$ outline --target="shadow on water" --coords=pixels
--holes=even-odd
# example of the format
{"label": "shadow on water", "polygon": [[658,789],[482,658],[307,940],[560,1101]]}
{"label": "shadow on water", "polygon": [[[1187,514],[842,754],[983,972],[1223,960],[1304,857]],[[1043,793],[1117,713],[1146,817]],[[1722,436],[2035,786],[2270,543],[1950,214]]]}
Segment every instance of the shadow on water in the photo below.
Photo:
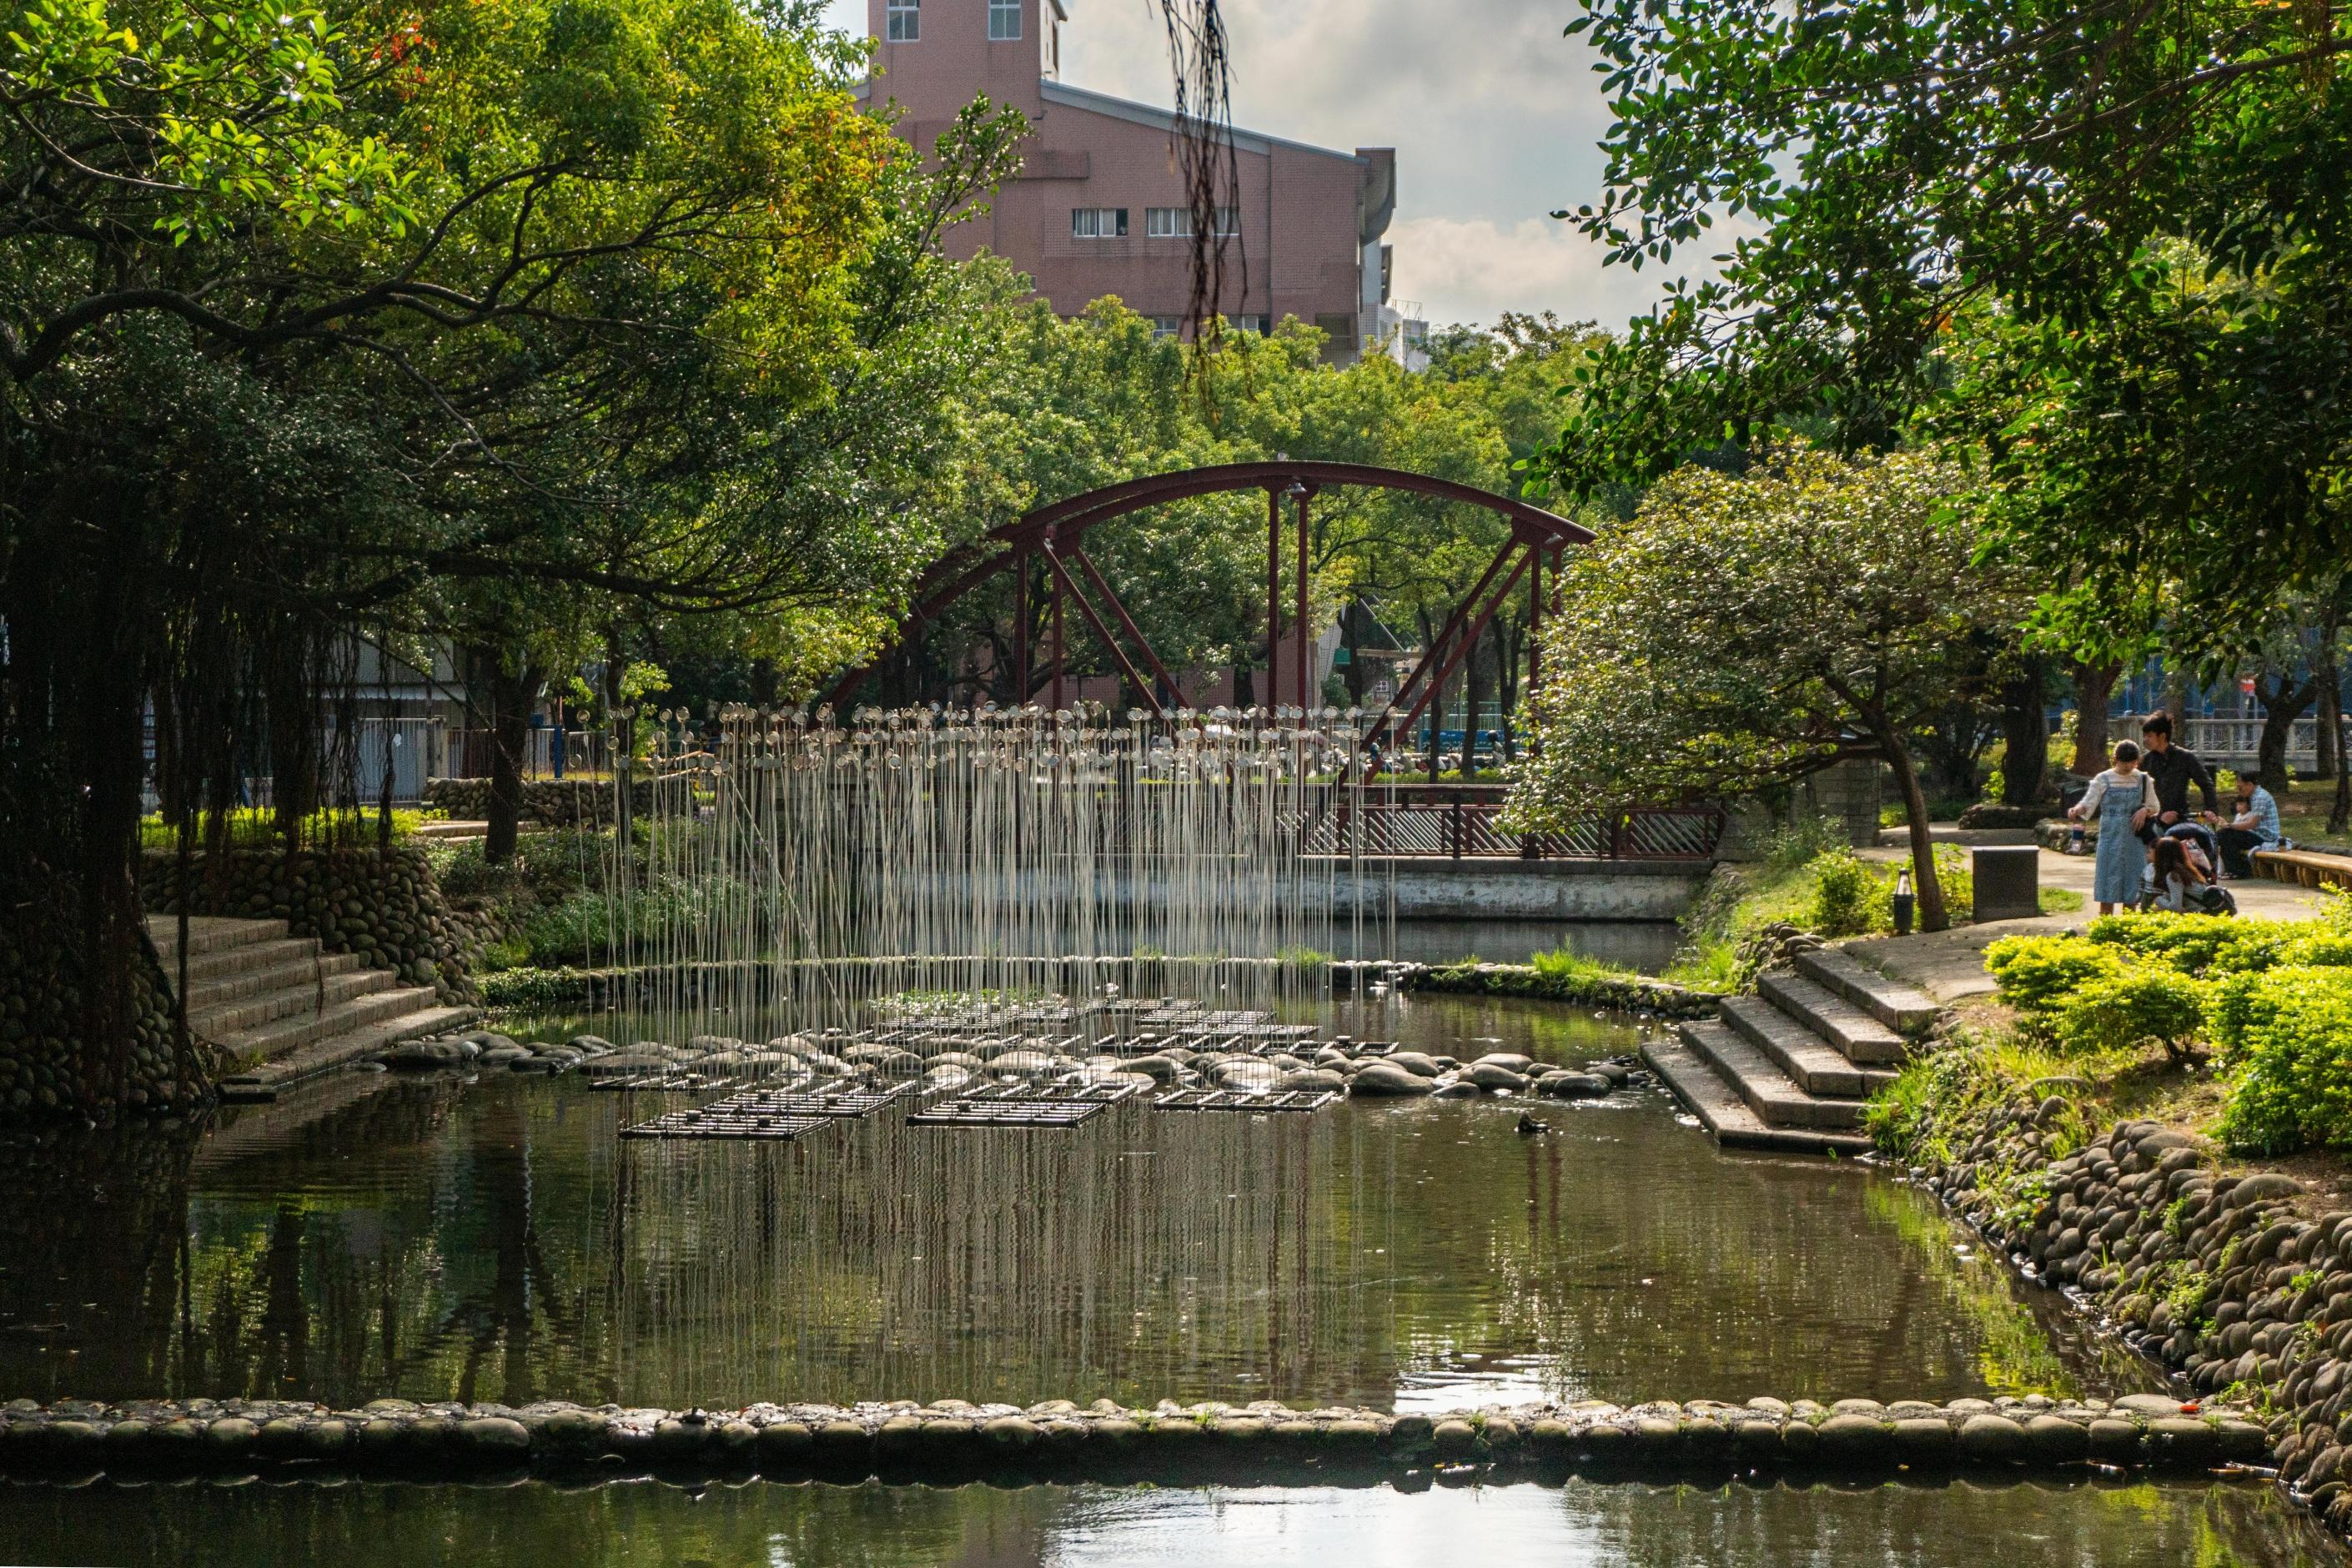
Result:
{"label": "shadow on water", "polygon": [[688,1491],[648,1482],[572,1492],[536,1484],[479,1489],[387,1486],[0,1488],[0,1524],[16,1562],[142,1564],[476,1561],[586,1568],[762,1563],[817,1568],[952,1563],[975,1568],[1087,1564],[1348,1563],[1366,1568],[1459,1562],[1468,1547],[1486,1561],[1633,1568],[1780,1568],[1791,1564],[1976,1565],[1995,1542],[2004,1568],[2221,1568],[2343,1563],[2345,1555],[2271,1489],[2249,1485],[1885,1485],[1852,1489],[1736,1485],[1708,1489],[1592,1485],[1442,1488],[1414,1496],[1392,1488],[1138,1489],[774,1486],[757,1482]]}

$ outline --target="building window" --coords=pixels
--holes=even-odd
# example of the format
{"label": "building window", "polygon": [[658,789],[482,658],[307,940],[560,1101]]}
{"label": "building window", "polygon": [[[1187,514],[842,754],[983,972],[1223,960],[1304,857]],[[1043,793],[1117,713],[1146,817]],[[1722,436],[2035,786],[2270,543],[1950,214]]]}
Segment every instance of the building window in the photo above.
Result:
{"label": "building window", "polygon": [[989,0],[988,17],[988,37],[991,41],[1018,41],[1022,36],[1021,0]]}
{"label": "building window", "polygon": [[1073,208],[1072,220],[1072,237],[1078,239],[1103,239],[1127,237],[1129,232],[1129,213],[1127,208]]}
{"label": "building window", "polygon": [[1327,335],[1326,352],[1330,353],[1353,353],[1358,347],[1358,320],[1353,314],[1318,314],[1315,320],[1315,326]]}
{"label": "building window", "polygon": [[1271,334],[1268,318],[1263,314],[1244,314],[1228,318],[1230,325],[1236,331],[1263,336]]}
{"label": "building window", "polygon": [[[1147,237],[1171,238],[1190,237],[1193,233],[1191,209],[1183,207],[1154,207],[1147,209]],[[1233,206],[1221,206],[1215,209],[1215,235],[1222,237],[1234,236],[1239,232],[1239,208]]]}
{"label": "building window", "polygon": [[920,0],[887,0],[887,40],[893,42],[919,42],[920,35]]}
{"label": "building window", "polygon": [[1184,329],[1185,318],[1180,315],[1159,315],[1152,318],[1155,338],[1167,338],[1180,336]]}

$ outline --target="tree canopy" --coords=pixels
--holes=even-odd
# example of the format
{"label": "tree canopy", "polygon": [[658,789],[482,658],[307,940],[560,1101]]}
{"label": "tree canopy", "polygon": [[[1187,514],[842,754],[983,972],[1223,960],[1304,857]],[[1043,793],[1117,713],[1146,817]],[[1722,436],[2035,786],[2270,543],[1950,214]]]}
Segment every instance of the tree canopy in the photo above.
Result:
{"label": "tree canopy", "polygon": [[1927,806],[1910,753],[1910,738],[1983,672],[1970,646],[1983,626],[2005,625],[2018,611],[2006,578],[1974,563],[1975,533],[1948,500],[1957,480],[1948,469],[1916,453],[1852,458],[1799,447],[1773,450],[1740,476],[1688,465],[1652,488],[1634,517],[1570,556],[1558,613],[1544,627],[1545,679],[1530,700],[1540,758],[1521,771],[1513,814],[1536,831],[1601,799],[1743,798],[1853,757],[1883,760],[1895,773],[1909,818],[1923,927],[1941,930],[1946,919],[1927,832]]}

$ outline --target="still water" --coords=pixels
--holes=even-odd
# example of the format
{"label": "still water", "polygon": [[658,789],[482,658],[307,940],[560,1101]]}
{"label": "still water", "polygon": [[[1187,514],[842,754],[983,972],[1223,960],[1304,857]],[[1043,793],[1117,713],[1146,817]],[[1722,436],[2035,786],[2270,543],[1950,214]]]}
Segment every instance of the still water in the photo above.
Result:
{"label": "still water", "polygon": [[[491,1073],[472,1079],[347,1074],[272,1105],[226,1113],[200,1138],[54,1136],[0,1215],[0,1388],[8,1396],[281,1395],[349,1405],[377,1396],[732,1405],[767,1397],[1299,1401],[1400,1407],[1545,1398],[1951,1397],[2001,1392],[2102,1392],[2147,1384],[2142,1365],[2079,1342],[1913,1188],[1827,1161],[1724,1155],[1654,1089],[1536,1108],[1556,1134],[1520,1136],[1517,1100],[1347,1102],[1309,1116],[1177,1115],[1129,1102],[1070,1131],[908,1128],[893,1110],[790,1143],[624,1142],[616,1132],[674,1101],[592,1089],[584,1079]],[[1403,1008],[1402,1037],[1465,1057],[1505,1048],[1570,1063],[1634,1048],[1638,1025],[1543,1005],[1427,997]]]}
{"label": "still water", "polygon": [[2223,1568],[2343,1563],[2343,1554],[2271,1489],[2250,1485],[1887,1485],[1851,1489],[1772,1485],[1666,1488],[1571,1482],[1563,1488],[1531,1485],[1427,1490],[1299,1489],[915,1488],[741,1485],[694,1491],[641,1482],[571,1492],[534,1483],[484,1489],[407,1486],[0,1488],[0,1548],[12,1563],[165,1565],[475,1562],[572,1568],[784,1568],[1181,1564],[1187,1568],[1345,1563],[1351,1568],[1426,1568],[1471,1561],[1534,1568],[1848,1568],[1859,1564],[1980,1568],[1990,1547],[2005,1568]]}
{"label": "still water", "polygon": [[[1654,1089],[1534,1108],[1557,1131],[1520,1137],[1517,1102],[1349,1102],[1307,1117],[1178,1116],[1129,1103],[1069,1131],[907,1128],[891,1112],[787,1145],[624,1142],[617,1131],[673,1101],[593,1090],[580,1078],[342,1076],[186,1134],[56,1132],[5,1149],[10,1201],[0,1206],[0,1396],[256,1395],[728,1405],[768,1397],[1300,1401],[1429,1408],[1551,1397],[1950,1396],[2030,1392],[2109,1394],[2153,1386],[2154,1376],[2018,1286],[1918,1193],[1874,1169],[1721,1153]],[[1455,1489],[719,1487],[116,1486],[0,1485],[0,1562],[198,1564],[350,1561],[600,1564],[1435,1563],[1971,1565],[1997,1541],[2005,1566],[2342,1563],[2270,1489],[2251,1485],[1664,1489],[1583,1484]],[[1643,1025],[1538,1004],[1422,997],[1390,1032],[1461,1056],[1505,1048],[1570,1063],[1633,1049]]]}

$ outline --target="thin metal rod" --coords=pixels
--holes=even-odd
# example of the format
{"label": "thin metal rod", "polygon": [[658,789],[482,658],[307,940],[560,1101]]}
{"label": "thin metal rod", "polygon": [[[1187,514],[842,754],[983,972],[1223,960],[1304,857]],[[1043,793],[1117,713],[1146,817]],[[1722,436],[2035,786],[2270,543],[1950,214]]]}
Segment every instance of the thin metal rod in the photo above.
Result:
{"label": "thin metal rod", "polygon": [[1054,557],[1055,546],[1049,537],[1045,546],[1047,561],[1055,567],[1051,582],[1050,620],[1053,652],[1050,702],[1052,710],[1058,712],[1066,709],[1065,688],[1066,648],[1064,612],[1063,576]]}
{"label": "thin metal rod", "polygon": [[1307,707],[1310,657],[1308,643],[1308,567],[1309,503],[1314,492],[1310,486],[1301,490],[1297,500],[1296,533],[1297,545],[1294,634],[1297,644],[1295,654],[1297,668],[1294,679],[1297,704],[1303,715]]}
{"label": "thin metal rod", "polygon": [[1015,607],[1014,614],[1013,706],[1025,705],[1030,689],[1031,662],[1029,642],[1029,616],[1030,565],[1028,550],[1024,548],[1015,552]]}
{"label": "thin metal rod", "polygon": [[1271,711],[1277,700],[1278,687],[1279,607],[1281,489],[1269,486],[1266,569],[1267,687],[1262,705]]}

